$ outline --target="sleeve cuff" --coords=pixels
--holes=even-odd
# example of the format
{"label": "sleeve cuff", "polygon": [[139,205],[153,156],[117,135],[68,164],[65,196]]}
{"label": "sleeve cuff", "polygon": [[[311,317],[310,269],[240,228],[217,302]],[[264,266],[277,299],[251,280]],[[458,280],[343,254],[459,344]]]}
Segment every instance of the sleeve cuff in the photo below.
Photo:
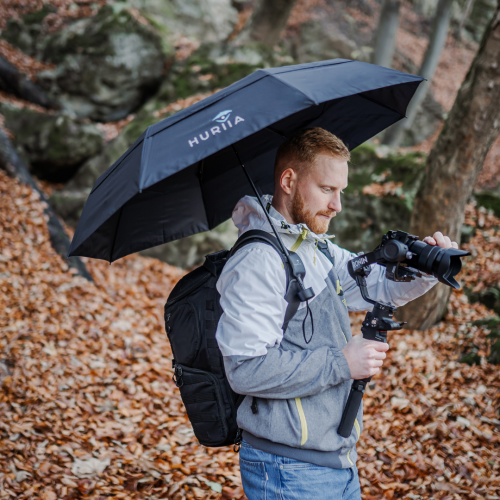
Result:
{"label": "sleeve cuff", "polygon": [[347,381],[351,379],[351,374],[349,366],[345,357],[341,350],[332,350],[332,354],[337,365],[337,372],[339,376],[337,384]]}

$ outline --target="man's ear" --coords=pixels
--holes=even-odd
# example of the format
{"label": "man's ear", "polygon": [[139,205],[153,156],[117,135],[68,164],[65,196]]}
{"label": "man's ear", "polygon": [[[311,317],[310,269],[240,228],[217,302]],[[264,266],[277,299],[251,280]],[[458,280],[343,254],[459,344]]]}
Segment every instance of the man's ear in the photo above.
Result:
{"label": "man's ear", "polygon": [[286,194],[291,195],[294,189],[296,183],[297,177],[297,173],[291,168],[286,168],[282,173],[280,177],[280,185],[282,189]]}

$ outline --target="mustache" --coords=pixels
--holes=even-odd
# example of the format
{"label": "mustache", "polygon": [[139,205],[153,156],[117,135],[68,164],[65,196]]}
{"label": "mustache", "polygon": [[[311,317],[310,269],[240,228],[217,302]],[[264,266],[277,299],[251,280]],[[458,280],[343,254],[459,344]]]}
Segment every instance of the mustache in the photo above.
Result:
{"label": "mustache", "polygon": [[329,217],[334,217],[336,216],[336,212],[334,211],[320,211],[315,215],[323,215]]}

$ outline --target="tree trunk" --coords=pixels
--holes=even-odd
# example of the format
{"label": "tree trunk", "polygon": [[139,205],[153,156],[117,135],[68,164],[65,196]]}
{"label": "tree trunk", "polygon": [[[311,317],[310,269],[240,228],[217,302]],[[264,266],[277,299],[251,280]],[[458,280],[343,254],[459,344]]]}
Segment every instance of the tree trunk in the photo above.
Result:
{"label": "tree trunk", "polygon": [[385,67],[391,67],[396,45],[396,37],[399,26],[400,10],[401,0],[384,0],[382,5],[376,33],[375,38],[373,58],[373,63]]}
{"label": "tree trunk", "polygon": [[48,227],[51,243],[54,249],[63,259],[67,259],[68,266],[77,270],[77,275],[81,276],[90,281],[93,281],[92,277],[79,257],[73,257],[67,258],[70,242],[65,230],[51,206],[48,199],[45,194],[38,186],[14,148],[9,139],[2,128],[0,126],[0,165],[11,177],[15,177],[21,182],[29,186],[39,194],[42,201],[46,203],[45,213],[48,217]]}
{"label": "tree trunk", "polygon": [[409,105],[407,112],[407,118],[401,120],[389,129],[385,135],[383,141],[386,144],[397,147],[401,141],[404,131],[411,128],[415,119],[417,113],[429,89],[440,59],[445,44],[450,23],[452,0],[439,0],[434,19],[432,32],[428,46],[420,69],[418,74],[428,80],[421,83],[418,88]]}
{"label": "tree trunk", "polygon": [[8,93],[15,95],[20,98],[35,104],[52,109],[58,109],[61,107],[56,103],[47,97],[44,91],[35,84],[24,75],[12,64],[0,55],[0,89]]}
{"label": "tree trunk", "polygon": [[[500,129],[500,0],[498,0],[497,8],[493,17],[483,36],[480,46],[467,75],[457,95],[454,105],[434,146],[427,160],[426,173],[415,200],[410,225],[410,232],[422,238],[439,230],[448,235],[452,240],[459,241],[466,203],[470,196],[491,145],[498,136]],[[443,285],[439,285],[430,292],[404,307],[398,316],[409,322],[408,328],[417,329],[427,329],[442,318],[446,309],[448,299],[451,290]]]}
{"label": "tree trunk", "polygon": [[259,0],[253,11],[248,29],[243,32],[241,38],[245,40],[262,42],[271,47],[279,42],[281,33],[285,27],[296,0]]}

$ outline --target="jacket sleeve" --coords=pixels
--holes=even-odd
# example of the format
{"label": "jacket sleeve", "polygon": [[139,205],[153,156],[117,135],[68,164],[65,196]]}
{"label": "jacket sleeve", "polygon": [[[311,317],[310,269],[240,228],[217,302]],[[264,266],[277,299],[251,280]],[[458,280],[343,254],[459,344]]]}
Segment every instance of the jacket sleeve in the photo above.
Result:
{"label": "jacket sleeve", "polygon": [[[438,280],[432,276],[423,274],[421,278],[417,278],[410,282],[396,282],[389,280],[385,277],[386,268],[377,264],[371,265],[371,272],[367,279],[368,294],[373,300],[389,302],[398,308],[408,302],[417,298],[425,293],[438,283]],[[364,301],[357,285],[348,272],[347,265],[349,260],[356,257],[357,255],[332,244],[330,248],[333,252],[335,257],[335,267],[344,292],[349,311],[359,311],[371,309],[372,305]]]}
{"label": "jacket sleeve", "polygon": [[272,399],[285,399],[312,395],[350,379],[350,371],[344,356],[340,350],[325,347],[313,350],[293,351],[284,350],[280,345],[283,335],[282,326],[287,305],[285,299],[286,275],[280,258],[274,249],[264,244],[256,243],[242,248],[228,261],[217,283],[223,313],[219,321],[216,336],[220,348],[223,355],[227,378],[234,391],[240,394],[256,396]]}

